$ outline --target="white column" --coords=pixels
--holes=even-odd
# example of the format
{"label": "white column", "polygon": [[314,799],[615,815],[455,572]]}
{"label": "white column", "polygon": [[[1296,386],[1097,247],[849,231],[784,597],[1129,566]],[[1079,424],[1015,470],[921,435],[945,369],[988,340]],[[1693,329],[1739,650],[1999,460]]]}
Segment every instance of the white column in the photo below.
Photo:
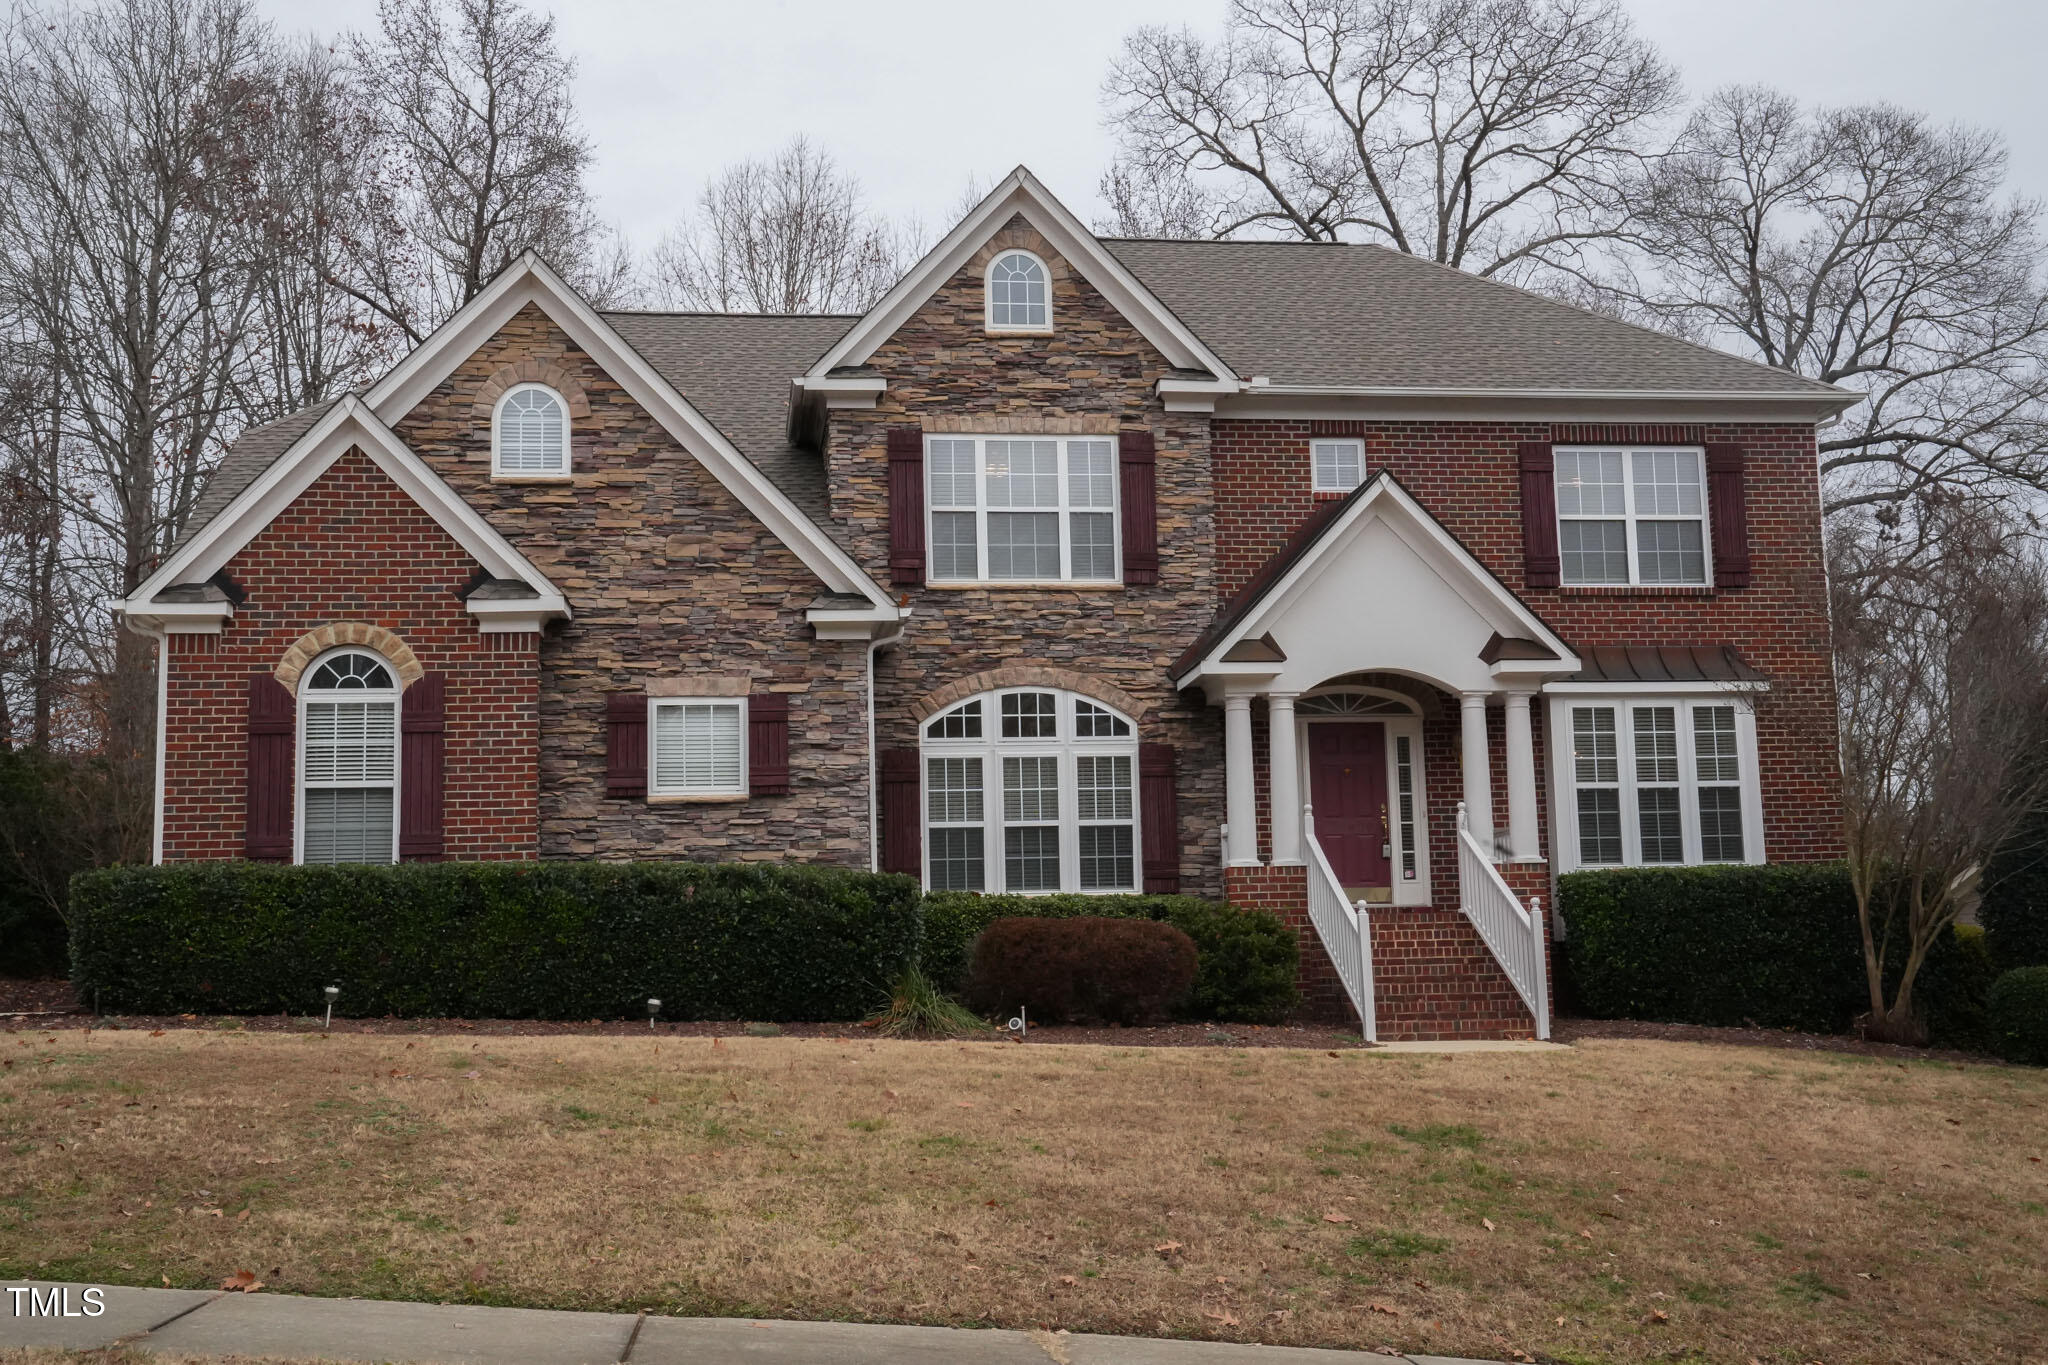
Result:
{"label": "white column", "polygon": [[1491,852],[1493,827],[1485,693],[1464,693],[1461,699],[1461,735],[1463,794],[1468,826],[1484,848]]}
{"label": "white column", "polygon": [[1227,866],[1258,866],[1255,776],[1253,762],[1253,738],[1249,694],[1230,694],[1225,697],[1226,819],[1227,825],[1226,860]]}
{"label": "white column", "polygon": [[1537,786],[1531,724],[1531,693],[1510,691],[1505,700],[1505,735],[1508,807],[1508,839],[1513,859],[1535,859],[1539,856],[1537,826]]}
{"label": "white column", "polygon": [[1269,794],[1272,816],[1272,862],[1276,865],[1297,865],[1304,862],[1301,816],[1302,797],[1298,774],[1297,736],[1294,707],[1295,693],[1268,693],[1269,735]]}

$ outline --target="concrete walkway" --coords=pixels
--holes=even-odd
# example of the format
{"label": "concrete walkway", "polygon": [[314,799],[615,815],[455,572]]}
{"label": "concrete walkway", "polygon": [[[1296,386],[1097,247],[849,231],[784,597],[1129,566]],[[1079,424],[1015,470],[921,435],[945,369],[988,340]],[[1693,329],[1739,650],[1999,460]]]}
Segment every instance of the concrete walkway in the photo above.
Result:
{"label": "concrete walkway", "polygon": [[84,1285],[14,1280],[0,1284],[0,1347],[50,1347],[81,1350],[112,1346],[195,1355],[275,1356],[338,1361],[411,1362],[436,1365],[914,1365],[1343,1365],[1485,1365],[1449,1358],[1059,1333],[589,1313],[166,1289],[104,1288],[88,1301]]}

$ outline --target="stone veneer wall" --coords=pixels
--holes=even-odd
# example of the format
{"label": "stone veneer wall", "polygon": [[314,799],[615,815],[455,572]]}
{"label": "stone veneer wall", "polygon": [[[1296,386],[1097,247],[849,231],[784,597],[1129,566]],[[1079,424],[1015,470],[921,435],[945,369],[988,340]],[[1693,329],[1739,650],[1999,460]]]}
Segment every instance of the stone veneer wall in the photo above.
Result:
{"label": "stone veneer wall", "polygon": [[[823,587],[803,564],[549,319],[529,305],[395,425],[401,436],[569,597],[576,619],[550,628],[540,647],[539,850],[542,856],[827,862],[865,867],[869,858],[864,644],[815,640],[803,612]],[[789,693],[791,793],[719,803],[658,804],[605,798],[605,695],[693,677],[750,678],[753,690]],[[490,474],[490,400],[509,383],[533,374],[563,391],[571,407],[572,480],[564,482],[496,481]]]}
{"label": "stone veneer wall", "polygon": [[[1153,389],[1169,368],[1166,360],[1019,216],[998,233],[880,348],[868,363],[889,385],[876,409],[833,411],[827,441],[833,520],[863,566],[881,583],[889,583],[886,432],[892,426],[923,425],[929,430],[1107,431],[1121,425],[1146,425],[1157,438],[1158,584],[1084,589],[911,587],[902,596],[914,611],[903,643],[878,656],[878,745],[916,746],[916,701],[964,677],[1006,667],[1043,666],[1098,679],[1145,708],[1138,718],[1141,739],[1177,748],[1183,891],[1214,896],[1222,893],[1216,830],[1222,820],[1221,716],[1198,696],[1182,697],[1167,683],[1166,667],[1212,618],[1219,592],[1214,567],[1214,518],[1207,422],[1201,415],[1166,414]],[[1049,335],[990,335],[983,327],[983,271],[994,254],[1013,245],[1032,250],[1049,266],[1054,331]]]}
{"label": "stone veneer wall", "polygon": [[391,640],[410,653],[419,671],[445,674],[444,824],[447,858],[531,858],[536,851],[535,792],[538,693],[537,638],[534,634],[481,634],[456,594],[477,567],[471,557],[368,458],[351,449],[230,561],[226,569],[249,595],[220,635],[171,635],[166,657],[163,860],[240,858],[244,850],[246,726],[250,677],[266,673],[294,685],[290,663],[303,637],[336,622],[356,627],[321,633],[320,642],[359,642],[394,659],[405,682],[415,675]]}

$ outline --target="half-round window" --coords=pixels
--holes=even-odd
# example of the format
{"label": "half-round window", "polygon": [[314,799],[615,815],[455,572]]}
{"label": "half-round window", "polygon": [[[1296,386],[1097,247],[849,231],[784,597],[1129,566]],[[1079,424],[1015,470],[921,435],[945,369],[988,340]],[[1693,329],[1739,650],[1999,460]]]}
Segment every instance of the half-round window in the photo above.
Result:
{"label": "half-round window", "polygon": [[570,471],[568,427],[566,405],[560,395],[541,384],[524,384],[511,389],[499,401],[493,423],[494,472],[502,475],[525,476],[567,476]]}
{"label": "half-round window", "polygon": [[1136,729],[1128,717],[1075,693],[1046,689],[1008,689],[965,700],[926,722],[923,729],[926,885],[932,889],[1017,892],[1118,892],[1139,890],[1139,838]]}
{"label": "half-round window", "polygon": [[998,256],[990,264],[986,281],[987,327],[993,331],[1045,331],[1051,329],[1047,270],[1042,261],[1026,251],[1009,251]]}
{"label": "half-round window", "polygon": [[399,689],[389,665],[377,656],[357,650],[339,650],[324,657],[309,670],[300,690],[300,743],[299,858],[306,863],[392,863],[396,856]]}

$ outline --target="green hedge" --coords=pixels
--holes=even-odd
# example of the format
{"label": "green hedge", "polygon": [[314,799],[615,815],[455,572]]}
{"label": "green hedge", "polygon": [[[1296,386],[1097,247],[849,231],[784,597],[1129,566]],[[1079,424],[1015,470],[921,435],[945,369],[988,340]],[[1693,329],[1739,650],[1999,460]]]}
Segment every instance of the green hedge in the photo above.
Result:
{"label": "green hedge", "polygon": [[2048,965],[2048,844],[2048,816],[2036,813],[2010,845],[1992,858],[1985,876],[1978,916],[1986,931],[1990,957],[2001,972],[2027,966]]}
{"label": "green hedge", "polygon": [[[1575,1003],[1588,1016],[1727,1026],[1756,1025],[1825,1033],[1841,1032],[1870,1007],[1854,899],[1846,866],[1837,862],[1754,866],[1594,870],[1559,877],[1559,901],[1568,932],[1561,954]],[[1979,936],[1963,931],[1941,942],[1923,966],[1914,991],[1935,1042],[1958,1047],[1984,1046],[1982,1005],[1991,975]]]}
{"label": "green hedge", "polygon": [[918,886],[908,877],[809,867],[565,861],[415,864],[386,867],[304,867],[221,861],[92,871],[73,879],[72,976],[81,998],[121,1012],[318,1013],[326,984],[341,986],[340,1011],[361,1016],[560,1018],[644,1017],[644,1000],[658,996],[666,1019],[852,1020],[867,1015],[917,956],[921,929]]}
{"label": "green hedge", "polygon": [[1994,1050],[2007,1060],[2028,1065],[2048,1065],[2048,966],[2034,966],[2012,970],[1997,978],[1989,992],[1986,1011]]}
{"label": "green hedge", "polygon": [[961,892],[938,892],[925,895],[925,930],[922,961],[926,975],[944,990],[958,991],[964,984],[972,941],[996,918],[1092,916],[1151,919],[1172,924],[1186,933],[1196,946],[1199,967],[1188,1009],[1199,1018],[1265,1023],[1282,1021],[1299,1000],[1295,982],[1299,943],[1295,932],[1270,912],[1244,909],[1185,895],[989,895]]}

